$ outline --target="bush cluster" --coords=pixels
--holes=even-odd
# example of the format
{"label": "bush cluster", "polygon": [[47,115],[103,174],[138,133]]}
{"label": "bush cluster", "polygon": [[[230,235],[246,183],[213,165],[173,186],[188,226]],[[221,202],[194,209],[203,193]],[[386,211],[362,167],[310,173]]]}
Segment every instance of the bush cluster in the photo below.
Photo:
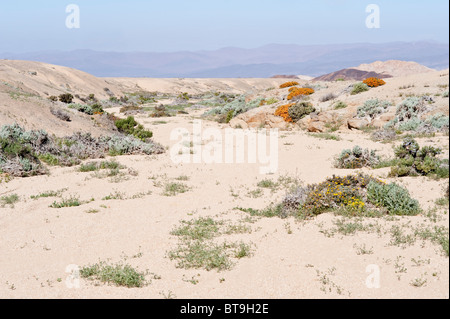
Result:
{"label": "bush cluster", "polygon": [[402,144],[395,148],[395,154],[396,160],[395,165],[391,167],[390,176],[429,176],[441,178],[449,178],[449,166],[448,159],[441,160],[436,156],[442,153],[442,149],[429,146],[420,147],[416,140],[410,137],[406,137],[402,142]]}
{"label": "bush cluster", "polygon": [[380,161],[380,157],[377,155],[375,150],[363,149],[357,145],[352,149],[344,149],[336,159],[335,164],[336,168],[351,169],[366,167],[375,167]]}
{"label": "bush cluster", "polygon": [[[226,117],[229,117],[232,111],[231,118],[235,117],[240,114],[248,111],[254,108],[259,107],[264,98],[257,98],[246,103],[246,99],[245,94],[237,97],[233,100],[225,105],[216,107],[205,113],[204,115],[219,115],[219,121],[225,122]],[[224,117],[221,120],[220,114]]]}
{"label": "bush cluster", "polygon": [[281,204],[281,211],[285,211],[284,216],[291,214],[296,214],[306,216],[314,216],[331,210],[340,209],[344,209],[353,214],[362,214],[370,210],[375,210],[385,213],[399,215],[414,215],[421,212],[417,201],[411,198],[408,191],[400,186],[393,184],[386,185],[384,182],[370,176],[362,174],[356,175],[348,175],[344,177],[334,176],[327,178],[324,182],[303,187],[299,187],[287,195]]}
{"label": "bush cluster", "polygon": [[148,154],[161,153],[164,151],[163,147],[148,140],[144,141],[129,135],[118,134],[94,138],[88,133],[76,133],[70,136],[59,138],[50,135],[43,130],[35,131],[27,131],[16,123],[12,125],[4,125],[0,130],[0,172],[15,176],[29,176],[41,174],[45,174],[46,170],[41,162],[53,165],[70,166],[78,164],[85,159],[102,157],[106,154],[114,155],[131,154]]}

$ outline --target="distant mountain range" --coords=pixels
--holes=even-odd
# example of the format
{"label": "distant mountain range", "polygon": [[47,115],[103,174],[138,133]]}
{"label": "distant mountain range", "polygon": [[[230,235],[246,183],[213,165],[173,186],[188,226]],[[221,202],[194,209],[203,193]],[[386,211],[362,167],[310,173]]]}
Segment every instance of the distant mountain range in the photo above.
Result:
{"label": "distant mountain range", "polygon": [[252,77],[265,78],[280,74],[299,74],[315,77],[341,69],[348,68],[357,65],[377,61],[394,60],[413,61],[434,69],[444,69],[449,67],[449,45],[433,42],[392,42],[376,44],[367,43],[326,45],[292,45],[272,44],[253,49],[246,49],[230,47],[212,51],[186,51],[162,53],[148,52],[104,52],[88,50],[60,51],[47,51],[17,54],[13,53],[0,53],[0,59],[7,59],[37,61],[75,68],[100,77],[154,77],[163,78],[180,77],[203,78],[247,78]]}

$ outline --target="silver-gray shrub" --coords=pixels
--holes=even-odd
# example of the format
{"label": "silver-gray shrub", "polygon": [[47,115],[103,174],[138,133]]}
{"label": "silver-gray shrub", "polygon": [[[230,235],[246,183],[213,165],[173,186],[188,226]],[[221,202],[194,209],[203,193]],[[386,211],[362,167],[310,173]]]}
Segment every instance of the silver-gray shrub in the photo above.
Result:
{"label": "silver-gray shrub", "polygon": [[392,104],[388,101],[375,99],[370,99],[365,102],[362,106],[358,107],[357,112],[357,117],[362,118],[367,117],[371,117],[369,118],[373,119],[377,116],[386,112],[391,105]]}
{"label": "silver-gray shrub", "polygon": [[241,95],[236,98],[232,101],[228,103],[223,106],[216,107],[209,111],[204,114],[207,115],[220,115],[227,114],[231,111],[233,111],[233,117],[234,117],[251,109],[258,107],[264,98],[258,98],[248,102],[246,102],[246,95]]}

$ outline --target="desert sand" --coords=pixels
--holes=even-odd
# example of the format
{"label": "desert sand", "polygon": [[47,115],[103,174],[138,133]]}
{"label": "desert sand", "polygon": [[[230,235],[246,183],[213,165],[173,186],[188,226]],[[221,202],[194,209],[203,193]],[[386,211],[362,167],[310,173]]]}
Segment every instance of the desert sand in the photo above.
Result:
{"label": "desert sand", "polygon": [[[398,228],[406,235],[419,228],[445,227],[448,235],[449,216],[447,206],[436,206],[435,201],[443,196],[443,189],[449,181],[418,177],[388,178],[389,168],[344,170],[333,167],[334,158],[344,149],[356,145],[377,150],[381,155],[392,156],[392,147],[400,142],[387,143],[373,142],[368,133],[343,128],[333,133],[342,139],[338,141],[318,138],[302,129],[291,127],[278,133],[278,170],[273,174],[261,175],[258,164],[219,164],[191,163],[177,164],[172,161],[169,150],[178,141],[170,140],[170,133],[178,127],[192,131],[194,119],[202,119],[203,128],[218,128],[222,132],[231,126],[202,118],[203,109],[188,109],[188,113],[168,118],[150,118],[147,113],[135,115],[137,121],[153,132],[153,139],[168,149],[164,154],[116,156],[115,160],[126,167],[117,178],[101,178],[91,172],[79,172],[77,167],[51,167],[48,175],[19,178],[0,183],[0,196],[16,193],[20,201],[0,208],[0,298],[318,298],[449,298],[449,259],[437,244],[429,240],[417,239],[410,243],[396,243],[393,231]],[[72,123],[62,123],[50,115],[46,96],[67,92],[68,86],[74,92],[105,97],[103,88],[107,87],[117,95],[134,90],[195,94],[210,91],[241,93],[250,92],[251,96],[282,97],[283,91],[276,89],[285,79],[100,79],[72,69],[20,61],[0,61],[0,124],[11,124],[15,121],[29,129],[41,127],[57,135],[67,135],[80,129],[100,135],[105,132],[105,128],[92,126],[89,116],[74,113]],[[317,183],[334,174],[342,176],[360,171],[404,186],[421,205],[423,212],[417,216],[400,216],[380,218],[347,218],[327,212],[310,219],[253,217],[236,207],[262,209],[283,199],[288,186],[271,189],[257,186],[258,182],[268,179],[280,183],[289,177],[303,184]],[[227,225],[239,225],[245,228],[244,232],[223,233],[214,238],[215,242],[244,243],[251,247],[249,255],[242,258],[230,257],[233,265],[227,270],[185,269],[177,267],[177,261],[169,258],[170,252],[178,247],[179,238],[171,233],[181,222],[202,218],[210,217]],[[350,114],[366,100],[376,97],[398,103],[403,99],[398,93],[443,93],[439,85],[448,84],[448,70],[386,78],[387,85],[353,96],[343,93],[349,82],[323,83],[324,88],[311,97],[318,109],[326,110],[331,102],[320,102],[318,98],[327,93],[334,92],[350,106],[338,112]],[[81,278],[78,287],[71,285],[72,265],[84,267],[101,261],[124,262],[141,271],[149,270],[146,278],[151,282],[140,288],[129,288],[95,282]],[[87,202],[77,207],[53,208],[49,207],[58,197],[31,199],[42,192],[59,190],[63,199],[73,195]],[[420,145],[435,145],[444,149],[443,157],[449,157],[449,137],[437,133],[435,137],[416,138]],[[187,192],[165,197],[164,184],[181,181],[188,187]],[[380,287],[371,287],[366,284],[374,265],[380,270]],[[5,84],[19,87],[33,95],[13,99]],[[437,95],[435,109],[448,113],[448,99]],[[338,229],[344,224],[356,223],[363,227],[351,234]],[[118,107],[105,110],[124,118]],[[101,200],[107,196],[121,193],[120,199]],[[38,75],[29,75],[27,71],[36,71]],[[399,86],[413,85],[399,91]]]}

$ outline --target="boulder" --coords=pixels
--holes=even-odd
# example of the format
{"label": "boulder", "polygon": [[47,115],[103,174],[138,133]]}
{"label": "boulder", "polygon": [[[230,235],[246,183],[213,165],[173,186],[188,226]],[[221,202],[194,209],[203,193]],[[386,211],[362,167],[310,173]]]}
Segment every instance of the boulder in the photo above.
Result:
{"label": "boulder", "polygon": [[322,112],[318,114],[318,121],[325,122],[323,123],[328,123],[333,121],[333,116],[329,113]]}
{"label": "boulder", "polygon": [[369,122],[368,121],[364,119],[353,118],[347,120],[347,124],[350,129],[357,129],[359,130],[363,128],[364,127],[368,126]]}
{"label": "boulder", "polygon": [[375,119],[369,124],[372,126],[377,128],[381,128],[385,126],[386,123],[388,123],[388,121],[386,121],[379,119]]}
{"label": "boulder", "polygon": [[393,113],[386,113],[381,115],[380,115],[379,119],[385,122],[388,122],[394,119],[395,118],[395,114]]}
{"label": "boulder", "polygon": [[325,127],[324,123],[318,121],[316,122],[310,122],[307,127],[307,130],[310,132],[324,132],[326,130]]}
{"label": "boulder", "polygon": [[232,128],[239,128],[246,129],[248,128],[248,124],[243,120],[238,118],[233,118],[229,123]]}

